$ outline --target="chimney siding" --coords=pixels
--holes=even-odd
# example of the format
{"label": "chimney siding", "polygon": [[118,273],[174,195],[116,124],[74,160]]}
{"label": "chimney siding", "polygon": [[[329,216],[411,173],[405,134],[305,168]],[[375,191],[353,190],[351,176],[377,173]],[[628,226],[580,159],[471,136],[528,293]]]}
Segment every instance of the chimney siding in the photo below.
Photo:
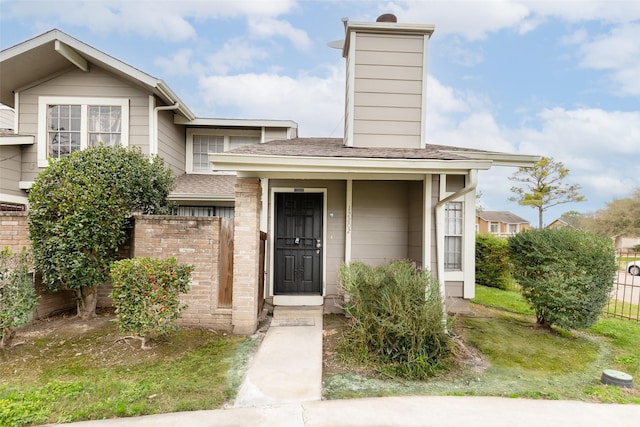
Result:
{"label": "chimney siding", "polygon": [[385,22],[381,23],[348,23],[346,27],[346,39],[343,53],[347,63],[345,129],[345,145],[357,147],[423,148],[425,143],[424,126],[425,119],[427,47],[429,38],[435,28],[431,25],[401,24]]}

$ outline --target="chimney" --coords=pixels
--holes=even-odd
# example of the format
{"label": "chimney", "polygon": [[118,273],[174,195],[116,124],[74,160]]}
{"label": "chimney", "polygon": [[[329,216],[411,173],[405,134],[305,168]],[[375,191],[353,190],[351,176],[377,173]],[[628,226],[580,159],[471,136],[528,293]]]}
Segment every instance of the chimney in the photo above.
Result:
{"label": "chimney", "polygon": [[361,147],[423,148],[425,144],[426,94],[427,62],[428,42],[435,28],[429,24],[408,24],[398,23],[395,14],[383,14],[374,22],[345,22],[346,35],[343,47],[343,55],[346,59],[345,146]]}

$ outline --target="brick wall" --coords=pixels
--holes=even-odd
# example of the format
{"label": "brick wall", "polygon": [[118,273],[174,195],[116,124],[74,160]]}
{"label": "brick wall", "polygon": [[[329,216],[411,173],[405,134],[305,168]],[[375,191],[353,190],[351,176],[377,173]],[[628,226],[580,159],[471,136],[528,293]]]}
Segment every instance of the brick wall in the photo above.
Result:
{"label": "brick wall", "polygon": [[[0,249],[7,247],[14,252],[18,252],[25,248],[29,249],[32,246],[28,236],[27,212],[0,212]],[[48,317],[54,314],[66,311],[76,307],[75,301],[71,292],[60,292],[54,293],[46,292],[42,287],[39,276],[35,275],[35,285],[36,291],[40,296],[38,303],[34,311],[34,319],[39,319]]]}
{"label": "brick wall", "polygon": [[194,268],[190,290],[182,299],[189,307],[182,313],[181,324],[203,326],[227,330],[231,330],[231,308],[217,308],[218,296],[219,240],[221,221],[229,221],[229,219],[216,217],[141,216],[136,216],[135,220],[132,255],[136,257],[148,257],[165,258],[174,257],[180,262],[191,264]]}
{"label": "brick wall", "polygon": [[[222,221],[232,221],[225,218],[161,216],[136,216],[132,230],[131,237],[121,250],[121,257],[133,256],[166,258],[175,257],[178,261],[194,265],[193,280],[189,293],[182,298],[190,306],[183,313],[180,323],[186,325],[194,325],[226,330],[231,330],[231,308],[217,308],[218,296],[219,233]],[[0,248],[8,247],[15,252],[31,246],[28,237],[27,214],[23,212],[0,212]],[[41,296],[34,314],[35,319],[45,318],[53,314],[76,308],[76,303],[71,292],[46,293],[36,279],[36,289]],[[106,284],[99,287],[98,294],[98,307],[112,307],[112,302],[108,296],[111,290],[110,285]]]}

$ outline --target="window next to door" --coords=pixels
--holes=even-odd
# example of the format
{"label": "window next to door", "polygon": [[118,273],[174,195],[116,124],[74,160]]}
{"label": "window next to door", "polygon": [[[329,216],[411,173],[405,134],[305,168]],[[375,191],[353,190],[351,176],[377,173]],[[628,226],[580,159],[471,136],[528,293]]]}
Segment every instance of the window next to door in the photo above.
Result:
{"label": "window next to door", "polygon": [[125,98],[97,98],[54,96],[41,96],[38,100],[38,167],[44,167],[48,166],[48,158],[60,158],[75,152],[101,143],[110,146],[128,146],[129,116],[129,100]]}
{"label": "window next to door", "polygon": [[444,260],[444,266],[446,271],[458,271],[462,270],[462,255],[463,221],[463,202],[449,202],[445,208],[445,237]]}

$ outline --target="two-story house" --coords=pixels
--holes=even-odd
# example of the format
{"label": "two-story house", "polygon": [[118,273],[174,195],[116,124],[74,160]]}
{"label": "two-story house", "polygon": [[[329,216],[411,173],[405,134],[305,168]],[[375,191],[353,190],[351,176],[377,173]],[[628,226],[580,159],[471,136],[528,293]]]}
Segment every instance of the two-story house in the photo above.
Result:
{"label": "two-story house", "polygon": [[[475,190],[479,171],[496,166],[532,166],[540,157],[429,144],[426,136],[427,52],[434,25],[391,22],[346,22],[342,54],[346,61],[345,133],[343,138],[297,138],[297,125],[292,121],[197,119],[166,84],[56,30],[0,52],[1,102],[16,110],[13,132],[0,138],[0,155],[5,161],[0,188],[0,199],[15,204],[26,204],[26,191],[49,158],[56,158],[99,142],[141,147],[145,153],[161,155],[178,176],[178,185],[171,197],[181,205],[180,214],[228,215],[234,209],[235,239],[234,249],[232,327],[236,333],[254,333],[263,296],[277,305],[324,305],[328,311],[341,303],[337,271],[341,264],[360,260],[375,265],[401,258],[412,260],[419,267],[429,269],[438,281],[450,307],[474,297]],[[260,262],[261,233],[267,236],[266,262]]]}

